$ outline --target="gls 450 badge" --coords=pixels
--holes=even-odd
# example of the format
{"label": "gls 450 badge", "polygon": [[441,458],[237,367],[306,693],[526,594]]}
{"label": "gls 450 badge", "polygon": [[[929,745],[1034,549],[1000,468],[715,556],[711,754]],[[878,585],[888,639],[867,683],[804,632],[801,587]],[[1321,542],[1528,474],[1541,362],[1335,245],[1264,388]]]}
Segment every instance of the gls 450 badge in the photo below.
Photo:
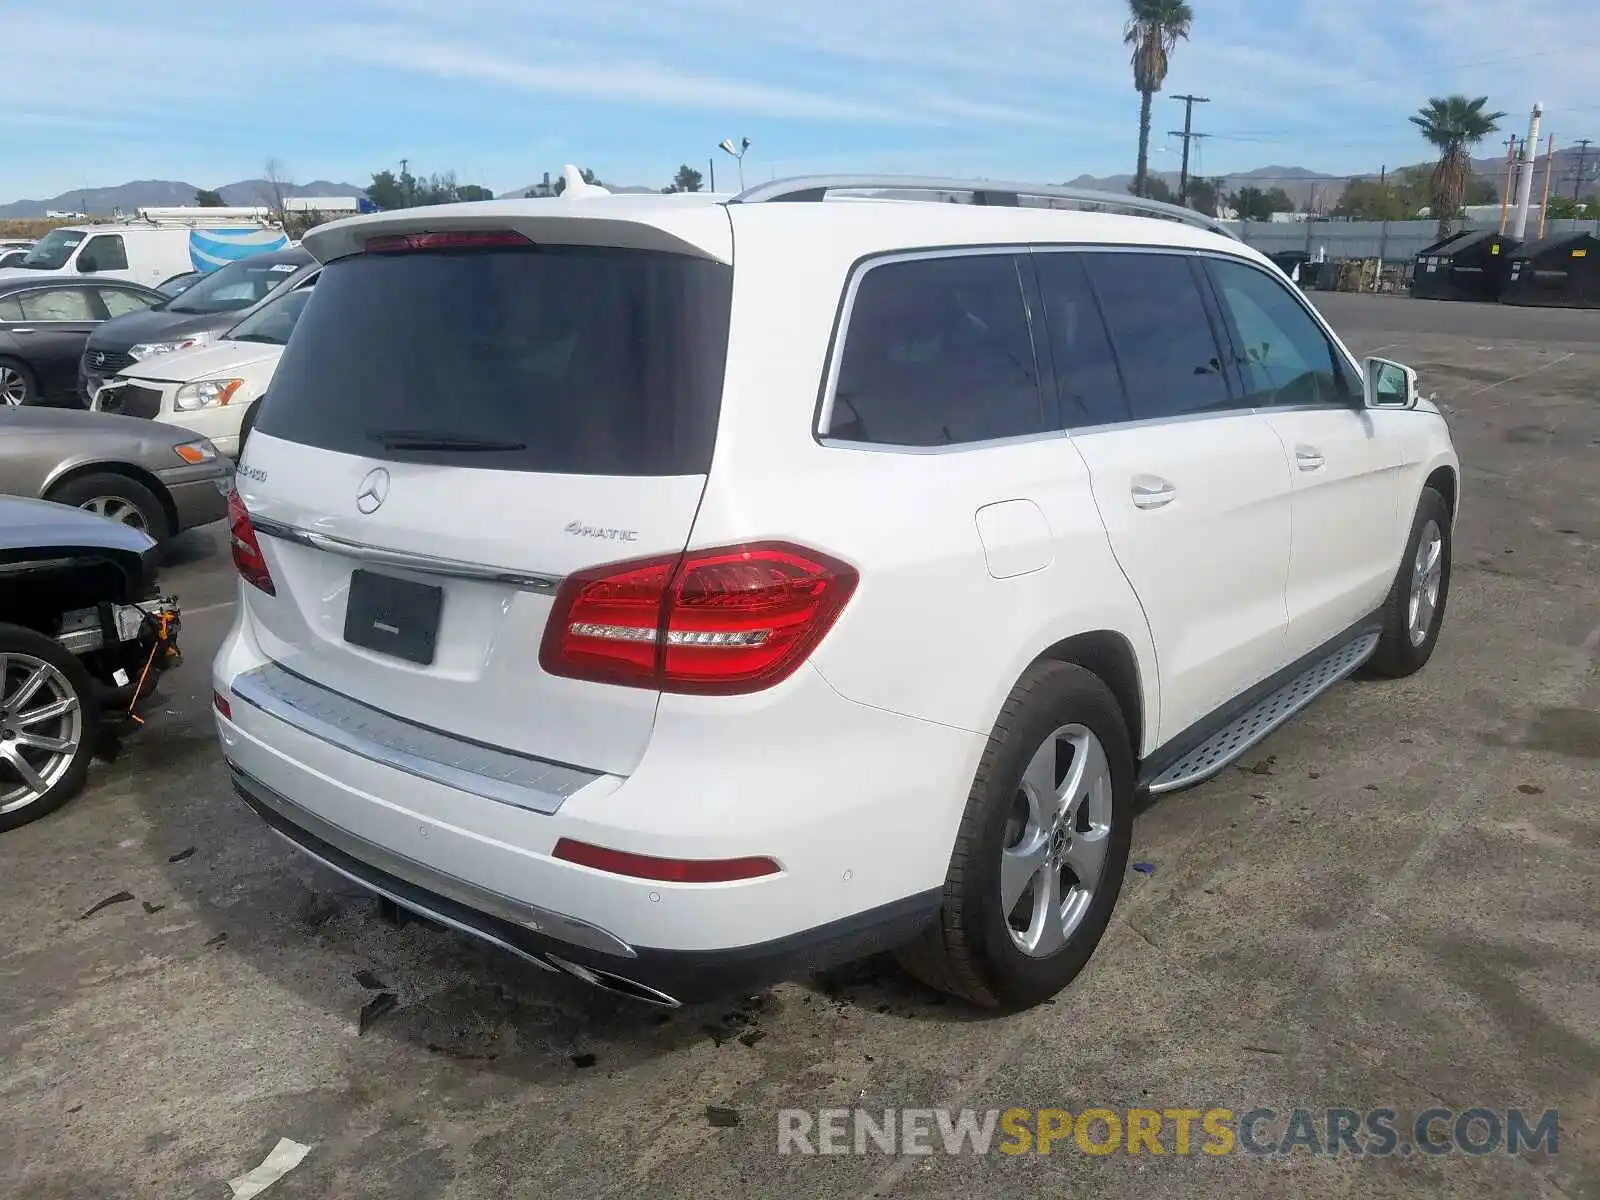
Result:
{"label": "gls 450 badge", "polygon": [[564,532],[571,535],[598,539],[628,542],[635,541],[638,535],[636,530],[592,526],[579,521],[573,521],[566,526]]}

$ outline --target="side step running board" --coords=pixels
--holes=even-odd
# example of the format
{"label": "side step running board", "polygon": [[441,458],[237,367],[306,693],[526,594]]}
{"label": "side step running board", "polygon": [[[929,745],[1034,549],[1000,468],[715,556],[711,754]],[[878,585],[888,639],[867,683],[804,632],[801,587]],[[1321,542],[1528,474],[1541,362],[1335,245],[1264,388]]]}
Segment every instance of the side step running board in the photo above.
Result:
{"label": "side step running board", "polygon": [[1219,773],[1338,683],[1358,670],[1376,650],[1380,633],[1368,632],[1340,645],[1254,704],[1225,727],[1143,784],[1149,794],[1162,794],[1194,786]]}

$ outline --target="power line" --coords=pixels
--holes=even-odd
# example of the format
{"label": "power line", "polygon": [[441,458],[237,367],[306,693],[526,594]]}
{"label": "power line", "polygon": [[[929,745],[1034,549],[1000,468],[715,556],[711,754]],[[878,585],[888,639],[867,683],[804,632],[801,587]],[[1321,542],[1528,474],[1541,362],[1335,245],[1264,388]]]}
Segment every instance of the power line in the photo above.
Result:
{"label": "power line", "polygon": [[1194,104],[1210,103],[1210,98],[1184,94],[1172,98],[1185,103],[1185,118],[1183,132],[1169,131],[1171,136],[1180,136],[1183,140],[1182,163],[1180,171],[1180,182],[1178,200],[1179,205],[1186,205],[1189,173],[1190,146],[1192,139],[1206,135],[1192,133],[1192,120]]}

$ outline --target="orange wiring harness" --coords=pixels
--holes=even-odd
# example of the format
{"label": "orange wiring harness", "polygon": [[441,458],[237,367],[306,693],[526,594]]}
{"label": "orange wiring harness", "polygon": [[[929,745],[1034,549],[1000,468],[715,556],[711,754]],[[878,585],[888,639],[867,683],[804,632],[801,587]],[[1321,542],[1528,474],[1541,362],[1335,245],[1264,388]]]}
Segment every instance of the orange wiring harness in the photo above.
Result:
{"label": "orange wiring harness", "polygon": [[134,711],[143,692],[145,683],[158,653],[164,653],[163,669],[174,664],[181,653],[169,644],[170,638],[169,628],[174,619],[173,614],[164,610],[156,617],[157,625],[157,635],[139,677],[127,714],[137,724],[143,724],[144,720]]}

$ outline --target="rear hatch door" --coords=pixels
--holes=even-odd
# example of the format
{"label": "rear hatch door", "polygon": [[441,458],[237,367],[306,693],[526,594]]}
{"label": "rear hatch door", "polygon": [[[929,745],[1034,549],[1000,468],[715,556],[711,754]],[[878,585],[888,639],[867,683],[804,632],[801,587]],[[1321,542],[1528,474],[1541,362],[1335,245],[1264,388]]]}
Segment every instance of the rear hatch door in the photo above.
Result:
{"label": "rear hatch door", "polygon": [[613,222],[604,245],[571,244],[578,221],[561,221],[559,233],[569,241],[466,238],[337,258],[327,265],[279,363],[236,483],[256,525],[276,594],[243,586],[245,613],[265,654],[301,676],[387,713],[468,740],[599,771],[626,774],[636,765],[652,730],[658,692],[547,676],[538,656],[557,581],[573,572],[622,559],[681,552],[689,538],[709,467],[725,367],[732,267],[706,252],[659,248],[659,230],[644,230],[640,249]]}

